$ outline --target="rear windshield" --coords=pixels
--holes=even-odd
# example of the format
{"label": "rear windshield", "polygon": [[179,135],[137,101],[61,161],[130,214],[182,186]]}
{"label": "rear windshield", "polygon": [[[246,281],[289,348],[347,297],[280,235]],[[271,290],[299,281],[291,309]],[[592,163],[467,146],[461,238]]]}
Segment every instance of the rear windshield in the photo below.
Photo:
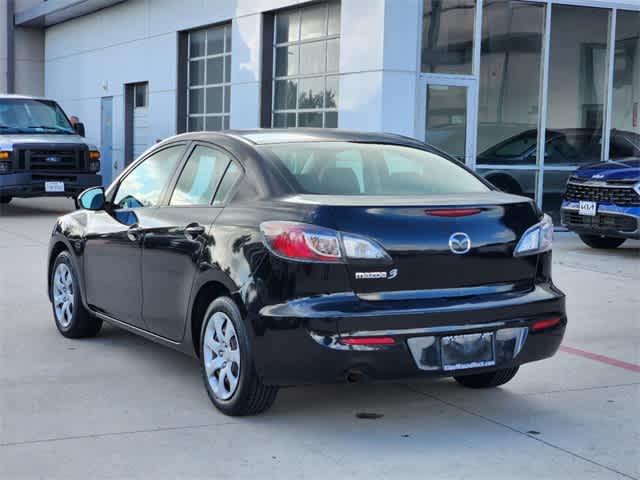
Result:
{"label": "rear windshield", "polygon": [[273,154],[269,156],[281,167],[290,178],[300,193],[338,195],[411,195],[483,192],[489,191],[488,187],[474,175],[455,163],[436,154],[413,148],[395,145],[342,142],[310,142],[261,146],[261,150]]}

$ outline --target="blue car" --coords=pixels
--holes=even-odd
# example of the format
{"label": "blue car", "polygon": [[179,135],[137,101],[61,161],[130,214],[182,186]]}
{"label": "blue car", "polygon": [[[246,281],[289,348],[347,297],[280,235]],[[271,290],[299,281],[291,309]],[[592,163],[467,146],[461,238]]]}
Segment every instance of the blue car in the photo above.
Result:
{"label": "blue car", "polygon": [[629,238],[640,239],[640,156],[627,159],[589,165],[576,170],[568,180],[561,210],[562,223],[570,230],[575,231],[586,244],[594,248],[617,248]]}

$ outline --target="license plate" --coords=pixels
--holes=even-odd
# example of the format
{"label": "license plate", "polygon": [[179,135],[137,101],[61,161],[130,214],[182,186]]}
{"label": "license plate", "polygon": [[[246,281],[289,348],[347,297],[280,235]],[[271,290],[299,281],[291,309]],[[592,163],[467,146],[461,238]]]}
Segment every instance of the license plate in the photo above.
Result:
{"label": "license plate", "polygon": [[444,371],[460,370],[464,369],[485,367],[495,365],[494,335],[493,332],[480,333],[441,337],[441,349],[442,367]]}
{"label": "license plate", "polygon": [[54,181],[48,181],[46,182],[45,183],[45,191],[48,192],[63,192],[65,191],[65,187],[64,182]]}
{"label": "license plate", "polygon": [[589,216],[595,216],[597,213],[597,203],[593,201],[580,201],[579,204],[579,213],[580,215]]}

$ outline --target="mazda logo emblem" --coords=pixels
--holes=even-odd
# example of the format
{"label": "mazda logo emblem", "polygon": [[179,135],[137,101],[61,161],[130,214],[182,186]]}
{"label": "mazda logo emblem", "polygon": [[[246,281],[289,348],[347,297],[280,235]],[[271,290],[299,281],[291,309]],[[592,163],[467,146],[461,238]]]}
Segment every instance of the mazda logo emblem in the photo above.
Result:
{"label": "mazda logo emblem", "polygon": [[471,241],[469,237],[466,233],[458,232],[451,235],[449,239],[449,247],[452,253],[460,255],[465,254],[470,251],[471,247]]}

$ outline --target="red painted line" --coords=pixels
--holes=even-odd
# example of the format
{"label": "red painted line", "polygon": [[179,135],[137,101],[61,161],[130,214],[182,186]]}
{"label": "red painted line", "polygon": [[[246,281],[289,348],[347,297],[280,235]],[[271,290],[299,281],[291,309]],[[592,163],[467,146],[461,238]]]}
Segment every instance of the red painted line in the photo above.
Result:
{"label": "red painted line", "polygon": [[586,351],[563,345],[559,346],[561,351],[579,356],[613,366],[640,373],[640,365],[619,360],[606,356],[593,353]]}

